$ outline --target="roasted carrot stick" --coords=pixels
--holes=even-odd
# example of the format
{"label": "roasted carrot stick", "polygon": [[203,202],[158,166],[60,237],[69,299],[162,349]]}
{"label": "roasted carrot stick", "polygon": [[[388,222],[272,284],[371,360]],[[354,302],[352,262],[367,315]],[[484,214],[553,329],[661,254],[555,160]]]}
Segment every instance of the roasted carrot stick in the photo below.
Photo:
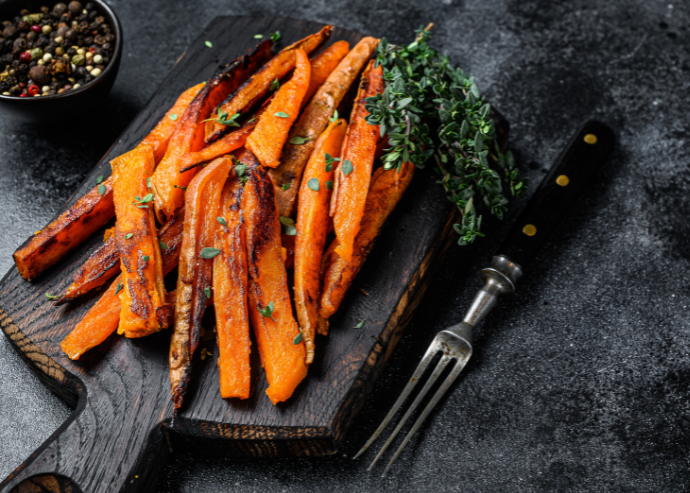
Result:
{"label": "roasted carrot stick", "polygon": [[[67,253],[80,244],[93,233],[105,225],[115,214],[113,205],[111,181],[109,177],[102,183],[97,185],[42,230],[27,240],[14,254],[15,262],[20,273],[25,279],[31,281],[46,269],[53,265]],[[163,118],[142,142],[153,146],[157,163],[165,152],[171,135],[181,116],[190,101],[204,84],[200,84],[185,91]],[[174,120],[170,117],[174,114],[179,115]]]}
{"label": "roasted carrot stick", "polygon": [[334,43],[312,59],[311,60],[311,76],[308,89],[302,103],[302,107],[307,105],[319,87],[323,84],[349,51],[349,42],[341,40]]}
{"label": "roasted carrot stick", "polygon": [[249,336],[249,321],[247,307],[247,287],[248,279],[245,248],[244,229],[241,210],[241,202],[244,189],[239,178],[232,176],[226,182],[221,201],[220,217],[223,221],[217,230],[218,235],[217,244],[221,252],[214,260],[213,269],[213,286],[219,354],[218,363],[220,375],[220,389],[221,397],[247,399],[250,393],[250,360],[251,344]]}
{"label": "roasted carrot stick", "polygon": [[[295,199],[304,168],[314,148],[316,140],[326,127],[331,117],[375,50],[379,40],[366,36],[342,60],[319,88],[288,135],[288,143],[284,146],[279,166],[268,171],[276,187],[276,195],[281,216],[292,217]],[[299,137],[295,144],[289,142]]]}
{"label": "roasted carrot stick", "polygon": [[168,326],[173,307],[165,303],[166,292],[163,282],[162,262],[152,203],[153,195],[150,191],[150,178],[155,166],[152,146],[140,144],[133,150],[111,161],[113,173],[113,192],[116,215],[115,240],[120,255],[123,287],[120,293],[122,308],[118,332],[128,337],[139,337],[150,335]]}
{"label": "roasted carrot stick", "polygon": [[[78,359],[82,354],[105,341],[117,328],[120,320],[121,306],[119,291],[124,288],[119,275],[83,318],[61,343],[61,348],[73,360]],[[161,246],[162,263],[164,276],[177,267],[182,241],[182,228],[184,216],[184,208],[161,231],[159,238],[166,247]],[[166,302],[174,302],[174,298],[170,297],[176,292],[170,292],[166,298]]]}
{"label": "roasted carrot stick", "polygon": [[153,146],[154,157],[156,164],[160,162],[166,152],[169,141],[175,127],[186,109],[199,92],[204,87],[205,82],[196,85],[188,89],[180,95],[173,106],[146,137],[141,142],[141,144]]}
{"label": "roasted carrot stick", "polygon": [[234,160],[229,157],[222,157],[215,160],[197,174],[190,184],[185,196],[185,214],[183,239],[179,260],[177,291],[175,311],[175,329],[171,341],[169,362],[170,366],[171,390],[175,409],[180,409],[191,373],[191,361],[198,344],[202,317],[208,300],[211,296],[213,262],[211,259],[217,254],[216,243],[216,231],[219,226],[217,219],[219,215],[221,193]]}
{"label": "roasted carrot stick", "polygon": [[273,184],[261,165],[251,168],[249,180],[244,188],[243,213],[246,230],[247,263],[249,276],[248,293],[250,317],[257,341],[261,361],[269,386],[266,392],[273,404],[287,400],[306,375],[307,369],[305,362],[306,353],[300,330],[293,316],[280,240],[281,230],[275,202]]}
{"label": "roasted carrot stick", "polygon": [[399,201],[413,176],[415,167],[410,163],[405,163],[399,173],[396,169],[386,170],[382,168],[377,169],[372,178],[371,187],[366,199],[366,205],[359,230],[354,243],[353,255],[351,261],[347,262],[338,255],[333,253],[338,241],[337,237],[325,255],[328,265],[324,280],[323,293],[319,310],[319,314],[326,323],[329,317],[335,313],[373,246],[374,242],[384,223]]}
{"label": "roasted carrot stick", "polygon": [[267,109],[261,117],[255,129],[247,138],[245,147],[252,152],[263,166],[275,168],[278,164],[281,152],[291,127],[298,117],[302,101],[308,88],[311,74],[311,66],[306,53],[299,49],[294,52],[296,61],[294,73],[288,82],[281,87],[273,98]]}
{"label": "roasted carrot stick", "polygon": [[321,292],[320,268],[330,217],[328,213],[328,206],[333,183],[334,163],[333,158],[339,158],[342,144],[347,126],[345,120],[340,119],[331,123],[317,141],[315,148],[305,169],[304,176],[299,193],[295,255],[294,288],[295,302],[299,324],[302,329],[306,348],[306,363],[311,364],[314,356],[314,343],[318,322],[318,305]]}
{"label": "roasted carrot stick", "polygon": [[338,241],[335,252],[346,261],[351,261],[354,240],[359,229],[369,187],[377,144],[380,137],[378,125],[369,125],[364,118],[369,114],[365,107],[367,98],[383,92],[384,88],[383,75],[381,66],[375,67],[372,60],[364,72],[352,113],[345,146],[342,155],[342,162],[336,174],[336,187],[332,199],[331,215],[334,219],[334,227]]}
{"label": "roasted carrot stick", "polygon": [[[334,26],[325,26],[322,30],[303,39],[285,48],[269,61],[244,84],[226,99],[217,110],[232,115],[239,113],[244,109],[253,106],[263,98],[269,92],[271,85],[276,79],[280,80],[288,74],[295,66],[294,50],[301,49],[308,54],[314,52],[329,39]],[[207,121],[205,128],[205,141],[210,143],[216,140],[228,132],[227,128],[214,121]]]}
{"label": "roasted carrot stick", "polygon": [[172,135],[168,148],[152,179],[154,192],[156,213],[161,223],[165,223],[184,202],[184,190],[194,176],[197,170],[193,168],[183,173],[179,172],[187,165],[185,161],[187,154],[201,151],[204,146],[204,120],[212,116],[227,123],[228,127],[236,125],[232,119],[234,114],[220,115],[211,115],[212,110],[229,94],[239,87],[264,63],[270,58],[272,41],[265,40],[247,55],[237,59],[219,74],[211,78],[185,111],[179,124]]}

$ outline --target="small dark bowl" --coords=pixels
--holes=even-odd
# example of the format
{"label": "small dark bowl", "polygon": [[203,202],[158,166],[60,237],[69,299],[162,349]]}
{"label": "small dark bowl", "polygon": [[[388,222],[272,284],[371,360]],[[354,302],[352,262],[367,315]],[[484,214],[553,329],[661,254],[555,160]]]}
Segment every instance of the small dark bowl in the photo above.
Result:
{"label": "small dark bowl", "polygon": [[[104,2],[100,0],[83,0],[83,5],[89,1],[95,4],[97,9],[111,29],[115,37],[115,45],[112,58],[101,74],[92,81],[77,89],[54,95],[37,97],[19,97],[0,95],[0,111],[24,122],[36,124],[47,124],[80,118],[98,110],[100,104],[109,93],[115,81],[121,60],[123,42],[122,37],[122,30],[119,20],[113,10]],[[5,0],[0,3],[0,21],[10,20],[19,14],[20,10],[27,9],[32,12],[39,12],[41,6],[53,7],[60,0]],[[61,0],[66,4],[70,0]]]}

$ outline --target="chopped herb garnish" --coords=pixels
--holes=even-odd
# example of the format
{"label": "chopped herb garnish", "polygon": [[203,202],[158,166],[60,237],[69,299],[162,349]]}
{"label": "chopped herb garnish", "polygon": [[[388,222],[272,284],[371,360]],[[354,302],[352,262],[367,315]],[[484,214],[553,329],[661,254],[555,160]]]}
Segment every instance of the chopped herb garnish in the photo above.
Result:
{"label": "chopped herb garnish", "polygon": [[152,186],[151,177],[147,177],[146,182],[147,188],[149,188],[149,190]]}
{"label": "chopped herb garnish", "polygon": [[256,34],[255,36],[254,34],[254,39],[263,39],[264,36],[261,34]]}
{"label": "chopped herb garnish", "polygon": [[217,256],[221,251],[220,249],[210,247],[206,247],[201,250],[201,251],[199,255],[200,258],[209,259],[211,259]]}
{"label": "chopped herb garnish", "polygon": [[282,191],[286,191],[290,188],[291,184],[292,183],[286,183],[284,184],[283,184],[281,188],[282,188]]}
{"label": "chopped herb garnish", "polygon": [[341,168],[342,171],[345,176],[349,175],[353,170],[354,169],[352,164],[349,160],[345,160],[342,165]]}
{"label": "chopped herb garnish", "polygon": [[102,175],[98,176],[96,180],[96,184],[101,184],[104,179],[104,177],[105,176]]}
{"label": "chopped herb garnish", "polygon": [[135,196],[135,204],[145,204],[150,202],[153,201],[154,197],[153,193],[150,193],[141,198],[139,196]]}
{"label": "chopped herb garnish", "polygon": [[133,237],[133,233],[129,233],[125,235],[125,239],[129,239]]}
{"label": "chopped herb garnish", "polygon": [[102,184],[101,183],[98,187],[98,192],[100,196],[103,196],[106,192],[106,186]]}
{"label": "chopped herb garnish", "polygon": [[357,329],[361,329],[366,321],[366,319],[363,319],[353,328]]}
{"label": "chopped herb garnish", "polygon": [[142,257],[144,262],[148,262],[150,259],[150,257],[145,255],[145,256]]}
{"label": "chopped herb garnish", "polygon": [[115,295],[117,295],[123,288],[123,283],[120,281],[116,287]]}
{"label": "chopped herb garnish", "polygon": [[272,319],[275,323],[275,320],[272,315],[274,311],[274,304],[272,300],[264,309],[261,309],[260,305],[256,305],[259,312],[263,317],[267,317]]}
{"label": "chopped herb garnish", "polygon": [[280,85],[279,79],[276,77],[271,83],[269,87],[269,90],[273,92],[273,91],[277,91],[279,89]]}
{"label": "chopped herb garnish", "polygon": [[284,118],[289,118],[289,115],[287,113],[280,111],[273,114],[277,117]]}
{"label": "chopped herb garnish", "polygon": [[159,240],[159,245],[160,249],[165,250],[168,248],[166,244],[163,241]]}
{"label": "chopped herb garnish", "polygon": [[187,187],[186,186],[182,187],[175,184],[174,187],[175,188],[182,189],[180,190],[186,191]]}
{"label": "chopped herb garnish", "polygon": [[213,46],[211,42],[207,40],[204,44],[209,48],[213,48],[211,47]]}
{"label": "chopped herb garnish", "polygon": [[289,142],[290,144],[297,145],[302,145],[312,139],[310,137],[306,137],[294,136],[296,137],[291,138]]}
{"label": "chopped herb garnish", "polygon": [[240,162],[235,165],[235,172],[236,176],[240,177],[244,176],[247,168],[247,165],[242,162]]}
{"label": "chopped herb garnish", "polygon": [[303,333],[301,328],[299,328],[299,332],[300,331],[298,335],[294,337],[293,342],[294,345],[296,345],[302,342],[303,338]]}
{"label": "chopped herb garnish", "polygon": [[279,221],[284,227],[283,229],[285,234],[289,236],[295,236],[297,233],[297,229],[296,229],[294,220],[288,217],[280,216]]}
{"label": "chopped herb garnish", "polygon": [[176,113],[174,113],[169,116],[170,120],[175,121],[177,120],[178,116]]}
{"label": "chopped herb garnish", "polygon": [[338,118],[338,110],[336,109],[333,114],[331,118],[330,119],[331,122],[335,122]]}
{"label": "chopped herb garnish", "polygon": [[255,121],[256,119],[256,117],[255,117],[251,118],[251,119],[247,121],[247,123],[251,123]]}
{"label": "chopped herb garnish", "polygon": [[46,296],[48,300],[52,301],[60,298],[60,296],[58,295],[53,295],[47,292],[46,291],[45,296]]}
{"label": "chopped herb garnish", "polygon": [[319,191],[319,182],[317,178],[311,178],[308,182],[308,186],[311,190],[315,191]]}
{"label": "chopped herb garnish", "polygon": [[326,172],[331,172],[333,168],[333,163],[341,160],[339,159],[341,158],[334,158],[327,153],[325,155],[325,161],[326,163],[325,168]]}
{"label": "chopped herb garnish", "polygon": [[207,298],[210,298],[211,296],[211,291],[210,287],[205,287],[203,291]]}
{"label": "chopped herb garnish", "polygon": [[273,42],[276,42],[281,39],[281,36],[280,31],[276,31],[276,32],[270,34],[270,37]]}
{"label": "chopped herb garnish", "polygon": [[219,223],[227,228],[228,226],[226,220],[222,217],[218,217],[216,218]]}
{"label": "chopped herb garnish", "polygon": [[214,121],[222,125],[230,127],[239,127],[240,125],[236,120],[240,117],[240,113],[236,113],[230,117],[226,111],[224,111],[220,108],[218,108],[217,117],[211,118],[203,121]]}
{"label": "chopped herb garnish", "polygon": [[334,186],[334,182],[330,180],[329,180],[325,182],[325,186],[327,190],[332,190]]}

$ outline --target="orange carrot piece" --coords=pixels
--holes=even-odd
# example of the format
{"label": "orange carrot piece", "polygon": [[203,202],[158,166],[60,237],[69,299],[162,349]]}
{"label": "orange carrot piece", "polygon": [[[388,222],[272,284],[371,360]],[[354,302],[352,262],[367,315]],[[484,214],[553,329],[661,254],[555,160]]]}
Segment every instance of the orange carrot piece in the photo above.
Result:
{"label": "orange carrot piece", "polygon": [[141,144],[152,146],[154,155],[155,163],[159,163],[165,153],[172,134],[183,113],[202,88],[204,87],[205,83],[200,83],[188,89],[180,95],[173,106],[159,122],[156,126],[141,142]]}
{"label": "orange carrot piece", "polygon": [[252,152],[263,166],[275,168],[280,162],[280,155],[291,127],[298,117],[302,101],[309,86],[311,67],[306,53],[299,48],[295,53],[296,62],[294,74],[289,81],[280,88],[261,117],[254,131],[247,139],[245,147]]}
{"label": "orange carrot piece", "polygon": [[307,105],[320,86],[324,83],[340,62],[349,52],[349,42],[341,40],[334,43],[311,60],[311,76],[308,89],[302,103],[302,107]]}
{"label": "orange carrot piece", "polygon": [[319,312],[322,322],[326,326],[328,318],[336,312],[353,281],[362,266],[386,220],[397,205],[413,176],[415,168],[411,163],[405,163],[399,173],[396,169],[386,170],[382,168],[377,169],[372,178],[371,187],[366,199],[366,204],[359,231],[355,239],[352,260],[348,263],[335,253],[338,239],[329,247],[324,259],[328,262]]}
{"label": "orange carrot piece", "polygon": [[314,359],[315,335],[318,324],[318,305],[321,292],[320,268],[330,219],[328,208],[333,182],[333,162],[327,162],[325,156],[329,155],[333,158],[339,158],[342,144],[347,128],[346,120],[340,119],[331,123],[319,138],[304,172],[304,177],[299,192],[295,254],[294,288],[295,302],[299,324],[302,329],[306,348],[306,363],[310,364]]}
{"label": "orange carrot piece", "polygon": [[[117,328],[120,320],[121,306],[119,292],[123,287],[120,276],[118,276],[97,302],[91,308],[84,317],[66,337],[60,344],[64,352],[73,360],[77,360],[82,354],[105,341]],[[164,276],[177,267],[182,241],[182,227],[184,216],[184,208],[161,230],[160,239],[167,246],[161,250]],[[171,297],[175,292],[167,294],[166,302],[175,301]]]}
{"label": "orange carrot piece", "polygon": [[118,332],[128,337],[140,337],[152,334],[166,327],[173,309],[165,301],[166,292],[163,282],[162,260],[152,205],[153,195],[150,191],[149,180],[155,166],[152,147],[148,145],[140,145],[131,151],[111,161],[113,173],[113,192],[116,215],[115,240],[120,255],[123,287],[120,293],[122,308]]}
{"label": "orange carrot piece", "polygon": [[171,341],[169,361],[170,367],[171,391],[175,409],[180,409],[190,376],[192,359],[198,345],[201,327],[201,320],[211,294],[213,262],[207,249],[216,249],[216,231],[219,226],[217,219],[219,215],[221,194],[227,177],[234,160],[228,156],[217,159],[201,170],[190,184],[185,197],[185,208],[184,231],[179,261],[175,317],[175,329]]}
{"label": "orange carrot piece", "polygon": [[375,68],[372,60],[363,74],[357,97],[351,115],[345,147],[342,153],[342,161],[336,174],[336,188],[332,198],[331,214],[334,218],[334,227],[338,242],[335,252],[346,261],[351,261],[354,240],[359,229],[369,187],[377,144],[380,137],[378,125],[370,125],[364,120],[368,113],[365,107],[367,98],[383,92],[384,88],[383,75],[381,65]]}
{"label": "orange carrot piece", "polygon": [[[212,111],[225,97],[243,84],[271,55],[271,42],[267,40],[261,43],[249,54],[237,59],[219,74],[211,78],[187,108],[173,134],[164,157],[152,177],[156,214],[162,224],[167,221],[184,202],[184,190],[198,171],[195,167],[181,174],[181,170],[186,164],[185,159],[188,154],[201,151],[204,146],[204,121],[210,117]],[[234,115],[229,113],[228,118]]]}
{"label": "orange carrot piece", "polygon": [[[281,80],[295,67],[295,50],[302,49],[308,54],[314,52],[330,38],[334,26],[325,26],[320,32],[311,35],[285,48],[269,61],[238,89],[228,97],[217,109],[230,115],[241,113],[244,109],[252,107],[268,94],[271,85],[276,79]],[[229,129],[212,120],[205,123],[205,140],[209,144],[227,133]]]}
{"label": "orange carrot piece", "polygon": [[[293,316],[280,238],[281,230],[275,200],[273,184],[261,166],[255,166],[249,172],[249,180],[245,185],[242,209],[246,230],[246,241],[249,282],[248,286],[249,312],[257,342],[261,361],[269,386],[266,392],[273,404],[287,400],[307,374],[305,361],[306,353],[304,344],[300,337],[299,328]],[[245,162],[253,163],[245,157]]]}
{"label": "orange carrot piece", "polygon": [[244,229],[241,211],[241,202],[244,189],[239,179],[234,176],[226,182],[222,197],[220,215],[226,223],[217,229],[218,236],[217,243],[221,253],[214,259],[213,270],[213,287],[219,355],[218,362],[220,377],[220,392],[222,398],[248,398],[250,393],[250,360],[251,344],[249,336],[249,323],[247,303],[247,287],[248,279],[245,248]]}
{"label": "orange carrot piece", "polygon": [[[370,58],[378,44],[378,39],[367,37],[361,40],[342,60],[319,88],[288,135],[288,141],[283,148],[279,166],[268,171],[274,183],[280,216],[293,217],[295,200],[304,169],[314,148],[316,140],[326,128],[331,117]],[[301,144],[291,144],[290,141],[296,137],[307,140]]]}

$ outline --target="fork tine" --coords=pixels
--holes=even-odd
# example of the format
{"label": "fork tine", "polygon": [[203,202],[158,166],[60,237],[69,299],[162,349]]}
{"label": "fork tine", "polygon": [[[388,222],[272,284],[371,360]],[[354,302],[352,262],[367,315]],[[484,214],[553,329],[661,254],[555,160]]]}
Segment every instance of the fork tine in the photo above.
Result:
{"label": "fork tine", "polygon": [[368,470],[371,470],[378,460],[391,444],[410,416],[436,381],[447,365],[452,358],[444,354],[438,363],[432,374],[429,378],[426,383],[404,415],[377,455],[372,462]]}
{"label": "fork tine", "polygon": [[386,467],[381,477],[385,476],[392,465],[398,457],[411,438],[424,421],[441,398],[466,365],[467,360],[463,361],[456,359],[456,363],[451,371],[418,418],[413,426],[407,434]]}
{"label": "fork tine", "polygon": [[377,429],[364,445],[352,459],[358,458],[378,437],[392,419],[403,403],[416,385],[436,353],[441,350],[436,345],[432,343],[415,371],[413,375],[391,409]]}

